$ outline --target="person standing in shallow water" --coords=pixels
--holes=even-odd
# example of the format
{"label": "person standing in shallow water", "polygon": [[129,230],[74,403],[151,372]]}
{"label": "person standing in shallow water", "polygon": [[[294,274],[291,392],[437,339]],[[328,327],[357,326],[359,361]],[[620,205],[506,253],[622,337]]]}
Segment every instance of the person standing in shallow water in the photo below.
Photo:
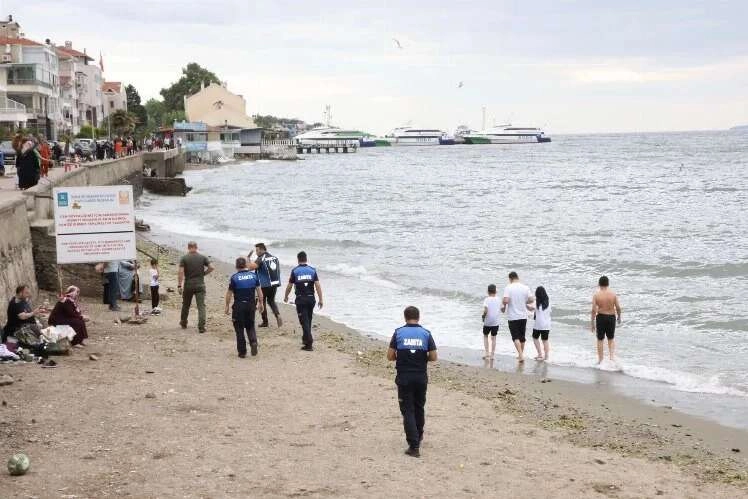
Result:
{"label": "person standing in shallow water", "polygon": [[315,290],[319,301],[318,304],[320,310],[323,306],[323,301],[322,290],[316,270],[307,264],[307,254],[302,250],[297,256],[298,266],[292,269],[287,287],[285,291],[284,302],[288,303],[289,296],[292,289],[294,289],[296,297],[295,302],[297,313],[302,329],[302,350],[309,351],[313,351],[312,321],[314,308],[316,303],[315,296]]}
{"label": "person standing in shallow water", "polygon": [[502,311],[507,313],[508,326],[512,340],[518,353],[518,360],[520,363],[524,362],[524,348],[526,340],[526,330],[528,310],[532,310],[532,305],[535,299],[529,287],[521,283],[517,273],[513,271],[509,273],[510,284],[504,289]]}
{"label": "person standing in shallow water", "polygon": [[427,363],[437,361],[437,349],[431,333],[419,325],[420,315],[418,308],[409,305],[404,311],[404,317],[406,324],[395,331],[391,339],[387,353],[387,360],[396,362],[397,375],[395,380],[398,390],[398,400],[408,447],[405,453],[413,457],[420,457],[420,447],[424,434],[426,397],[428,381]]}
{"label": "person standing in shallow water", "polygon": [[610,361],[615,362],[615,336],[616,322],[621,323],[622,310],[617,295],[609,287],[609,280],[607,276],[603,276],[599,278],[599,287],[592,300],[591,323],[591,331],[597,335],[597,346],[598,364],[602,363],[604,356],[604,346],[603,341],[607,338]]}
{"label": "person standing in shallow water", "polygon": [[538,286],[535,292],[535,299],[534,322],[532,335],[537,354],[536,360],[549,360],[549,336],[551,324],[551,309],[549,296],[543,286]]}

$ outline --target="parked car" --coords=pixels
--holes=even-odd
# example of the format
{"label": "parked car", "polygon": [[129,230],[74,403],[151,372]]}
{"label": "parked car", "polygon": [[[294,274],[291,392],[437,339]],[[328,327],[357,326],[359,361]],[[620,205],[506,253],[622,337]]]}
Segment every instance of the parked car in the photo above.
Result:
{"label": "parked car", "polygon": [[13,149],[11,141],[2,141],[0,144],[0,149],[4,156],[4,165],[6,166],[11,165],[15,165],[16,157],[16,151]]}
{"label": "parked car", "polygon": [[76,139],[73,145],[74,151],[83,158],[92,159],[94,155],[95,149],[95,144],[93,139],[81,138]]}

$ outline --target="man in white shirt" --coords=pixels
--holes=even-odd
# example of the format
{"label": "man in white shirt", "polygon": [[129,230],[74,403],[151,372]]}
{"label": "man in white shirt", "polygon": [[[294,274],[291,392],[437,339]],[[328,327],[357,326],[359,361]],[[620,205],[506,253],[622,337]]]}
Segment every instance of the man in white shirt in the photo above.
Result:
{"label": "man in white shirt", "polygon": [[524,362],[523,354],[524,346],[526,339],[526,330],[528,310],[532,310],[535,299],[529,287],[519,282],[519,278],[517,273],[513,271],[509,273],[510,284],[504,289],[502,311],[507,313],[508,326],[511,334],[512,340],[518,353],[518,362]]}

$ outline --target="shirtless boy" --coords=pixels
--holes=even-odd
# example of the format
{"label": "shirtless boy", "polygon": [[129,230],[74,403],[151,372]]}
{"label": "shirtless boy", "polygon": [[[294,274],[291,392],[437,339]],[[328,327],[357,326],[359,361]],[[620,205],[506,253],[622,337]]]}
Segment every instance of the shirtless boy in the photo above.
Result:
{"label": "shirtless boy", "polygon": [[591,331],[597,333],[597,344],[598,364],[602,363],[604,356],[604,349],[603,340],[607,337],[610,361],[614,361],[615,349],[615,343],[614,338],[615,334],[616,320],[620,325],[622,310],[617,295],[609,289],[609,280],[607,276],[602,276],[599,280],[599,289],[594,295],[592,300],[591,321]]}

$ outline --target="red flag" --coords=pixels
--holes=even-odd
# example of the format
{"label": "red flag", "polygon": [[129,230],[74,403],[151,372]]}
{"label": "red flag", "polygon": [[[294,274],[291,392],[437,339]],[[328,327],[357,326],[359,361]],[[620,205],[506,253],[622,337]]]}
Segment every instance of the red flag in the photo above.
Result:
{"label": "red flag", "polygon": [[102,72],[104,72],[103,56],[102,55],[100,51],[100,63],[99,61],[100,67]]}

